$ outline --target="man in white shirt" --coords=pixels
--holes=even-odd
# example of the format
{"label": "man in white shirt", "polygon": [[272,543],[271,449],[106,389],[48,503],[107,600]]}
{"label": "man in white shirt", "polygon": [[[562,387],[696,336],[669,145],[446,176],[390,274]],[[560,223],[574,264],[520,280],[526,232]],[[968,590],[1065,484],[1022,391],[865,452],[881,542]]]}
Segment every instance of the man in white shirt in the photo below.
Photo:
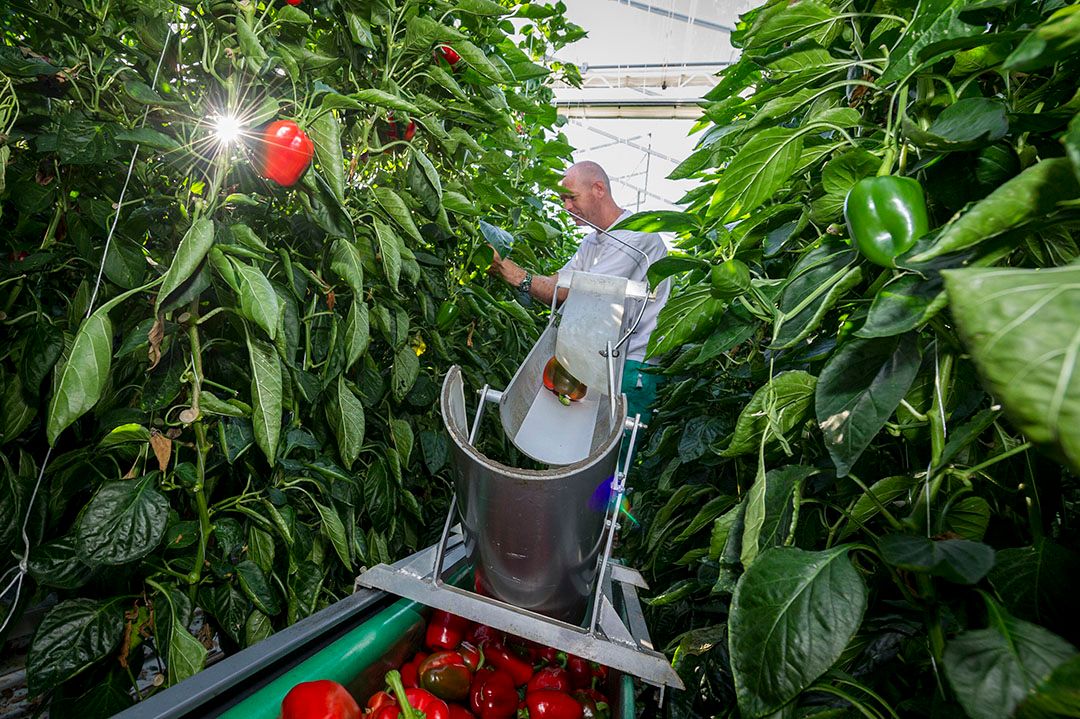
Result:
{"label": "man in white shirt", "polygon": [[[509,259],[502,259],[497,254],[489,272],[500,277],[510,285],[550,306],[560,273],[581,271],[620,276],[639,281],[645,281],[648,265],[666,256],[667,250],[659,234],[617,230],[610,234],[644,253],[648,259],[596,230],[585,237],[576,253],[556,275],[535,276]],[[566,210],[574,215],[577,225],[591,225],[607,230],[632,214],[617,205],[611,195],[610,180],[601,166],[590,160],[572,165],[565,174],[562,184],[566,191],[561,197]],[[650,334],[655,330],[658,313],[668,299],[669,283],[666,279],[656,290],[656,299],[648,303],[636,331],[628,340],[624,348],[626,354],[622,390],[627,395],[629,416],[639,413],[646,423],[651,413],[648,409],[655,397],[658,376],[640,371],[646,366],[645,354]],[[631,323],[640,311],[640,302],[628,300],[625,314],[627,323]],[[559,302],[565,299],[567,290],[563,287],[559,292]]]}

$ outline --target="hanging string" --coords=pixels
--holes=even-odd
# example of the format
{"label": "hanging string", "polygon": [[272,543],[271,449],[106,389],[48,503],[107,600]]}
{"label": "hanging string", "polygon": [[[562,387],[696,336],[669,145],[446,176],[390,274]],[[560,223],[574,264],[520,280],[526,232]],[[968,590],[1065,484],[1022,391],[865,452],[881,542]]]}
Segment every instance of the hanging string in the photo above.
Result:
{"label": "hanging string", "polygon": [[[16,575],[0,593],[0,598],[4,597],[15,587],[15,595],[7,613],[0,627],[0,637],[4,634],[18,608],[25,578],[28,572],[28,565],[31,545],[28,530],[29,522],[53,449],[50,445],[45,455],[27,505],[22,527],[23,552],[16,567],[5,573],[5,579],[13,571],[17,571]],[[96,279],[84,319],[89,318],[92,313],[102,280],[106,260],[123,206],[124,197],[127,191],[140,148],[140,144],[136,142],[120,194],[115,206],[116,211],[106,239],[105,245]],[[174,30],[170,26],[154,72],[151,87],[156,87],[165,55]],[[146,107],[138,127],[145,126],[150,108]]]}

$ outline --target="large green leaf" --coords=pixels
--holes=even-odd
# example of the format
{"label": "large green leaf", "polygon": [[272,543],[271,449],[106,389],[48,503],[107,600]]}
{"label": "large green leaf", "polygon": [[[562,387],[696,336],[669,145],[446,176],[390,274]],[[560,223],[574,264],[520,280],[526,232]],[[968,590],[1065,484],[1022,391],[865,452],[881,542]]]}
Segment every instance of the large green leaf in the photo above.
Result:
{"label": "large green leaf", "polygon": [[956,539],[936,540],[929,538],[894,533],[886,535],[878,542],[883,559],[890,564],[909,570],[929,573],[959,584],[974,584],[980,581],[994,565],[995,554],[992,548],[983,543]]}
{"label": "large green leaf", "polygon": [[76,539],[71,535],[67,535],[32,548],[28,565],[31,576],[41,585],[63,589],[75,589],[85,584],[92,577],[93,569],[82,561],[78,555]]}
{"label": "large green leaf", "polygon": [[0,396],[0,445],[13,440],[29,427],[37,413],[36,407],[27,402],[19,375],[12,375],[5,383],[3,392]]}
{"label": "large green leaf", "polygon": [[783,12],[778,12],[772,15],[749,36],[747,49],[764,49],[773,45],[788,43],[808,38],[825,45],[836,27],[841,21],[841,17],[826,4],[815,0],[802,0],[785,7]]}
{"label": "large green leaf", "polygon": [[279,300],[270,282],[258,267],[234,260],[230,260],[235,268],[239,292],[240,313],[263,329],[272,341],[276,336],[279,314]]}
{"label": "large green leaf", "polygon": [[925,279],[915,274],[904,274],[888,282],[874,297],[865,324],[854,334],[863,338],[886,337],[904,333],[915,329],[947,305],[942,278],[938,275]]}
{"label": "large green leaf", "polygon": [[83,671],[110,654],[120,644],[124,629],[123,602],[114,599],[103,601],[84,598],[62,601],[48,611],[35,632],[26,663],[28,689],[31,696],[40,695]]}
{"label": "large green leaf", "polygon": [[763,550],[784,544],[790,529],[794,511],[793,500],[798,501],[798,489],[807,478],[817,472],[816,468],[794,465],[772,470],[756,479],[747,496],[740,560],[745,567],[749,567]]}
{"label": "large green leaf", "polygon": [[282,375],[281,366],[275,348],[268,343],[253,337],[247,332],[247,346],[252,374],[251,378],[252,422],[256,442],[272,466],[275,462],[277,447],[280,435],[282,408]]}
{"label": "large green leaf", "polygon": [[259,610],[271,616],[275,615],[281,611],[281,597],[270,583],[261,568],[251,560],[243,560],[236,565],[236,575],[241,590],[255,605]]}
{"label": "large green leaf", "polygon": [[413,104],[396,95],[374,88],[369,88],[356,92],[351,96],[362,103],[374,105],[406,113],[412,115],[417,115],[421,114],[419,109]]}
{"label": "large green leaf", "polygon": [[915,478],[904,475],[883,478],[874,483],[868,490],[858,498],[848,515],[846,524],[840,535],[841,540],[845,539],[853,533],[859,530],[884,509],[891,513],[905,505],[907,496],[918,483]]}
{"label": "large green leaf", "polygon": [[382,264],[388,283],[393,290],[397,292],[402,268],[401,247],[401,242],[396,232],[390,227],[375,219],[374,225]]}
{"label": "large green leaf", "polygon": [[406,344],[396,352],[391,373],[391,389],[394,397],[397,401],[401,402],[415,384],[419,371],[419,359],[412,347]]}
{"label": "large green leaf", "polygon": [[345,202],[345,182],[344,177],[345,167],[341,141],[342,127],[333,111],[327,110],[318,115],[308,128],[314,147],[315,152],[322,174],[339,204],[343,206]]}
{"label": "large green leaf", "polygon": [[1005,104],[999,100],[979,97],[961,99],[946,108],[925,130],[910,121],[904,123],[904,133],[910,141],[919,146],[943,152],[981,148],[1004,137],[1009,128]]}
{"label": "large green leaf", "polygon": [[768,443],[782,440],[805,420],[812,406],[817,378],[804,371],[798,370],[780,373],[763,386],[759,388],[740,414],[729,444],[718,452],[722,456],[729,457],[758,452],[764,432],[769,431]]}
{"label": "large green leaf", "polygon": [[848,342],[831,358],[822,371],[817,384],[815,403],[816,416],[839,477],[846,476],[860,456],[880,430],[907,393],[919,369],[921,358],[917,344],[910,336],[884,339],[855,339]]}
{"label": "large green leaf", "polygon": [[733,221],[753,211],[780,189],[797,167],[802,149],[802,138],[795,130],[779,127],[761,131],[745,144],[727,166],[714,192],[710,216],[718,216],[725,222]]}
{"label": "large green leaf", "polygon": [[168,641],[169,647],[167,668],[168,680],[169,685],[173,685],[197,673],[203,669],[208,652],[205,646],[188,631],[186,627],[173,616],[170,626]]}
{"label": "large green leaf", "polygon": [[795,346],[817,328],[825,314],[841,296],[861,281],[861,269],[855,265],[858,258],[854,250],[840,242],[826,241],[803,256],[792,270],[780,296],[779,304],[780,316],[774,327],[773,347],[783,349]]}
{"label": "large green leaf", "polygon": [[617,223],[611,230],[630,230],[640,232],[692,232],[700,229],[700,221],[696,215],[677,211],[660,210],[656,211],[639,212]]}
{"label": "large green leaf", "polygon": [[185,234],[180,243],[159,290],[154,310],[157,314],[165,300],[194,274],[214,243],[214,224],[210,218],[200,218],[194,222]]}
{"label": "large green leaf", "polygon": [[111,481],[102,484],[81,514],[76,530],[80,558],[89,564],[119,565],[141,558],[157,547],[165,531],[169,512],[169,499],[156,488],[158,473],[152,473],[136,480]]}
{"label": "large green leaf", "polygon": [[408,236],[420,242],[424,241],[412,218],[411,212],[401,197],[389,187],[375,187],[373,192],[379,204],[394,222],[404,230]]}
{"label": "large green leaf", "polygon": [[1002,549],[997,552],[995,565],[989,574],[989,582],[1010,613],[1024,620],[1032,621],[1059,631],[1080,627],[1080,621],[1073,607],[1073,601],[1080,593],[1080,555],[1049,539],[1043,537],[1030,546]]}
{"label": "large green leaf", "polygon": [[849,546],[840,546],[826,551],[810,552],[793,548],[774,548],[764,551],[740,578],[732,598],[729,621],[731,666],[740,712],[747,718],[764,717],[778,710],[829,670],[839,658],[860,625],[867,601],[867,591],[862,579],[848,558]]}
{"label": "large green leaf", "polygon": [[990,391],[1001,400],[1007,416],[1031,440],[1052,450],[1075,471],[1080,471],[1080,374],[1077,370],[1080,353],[1080,331],[1075,320],[1080,314],[1080,267],[1074,265],[1040,270],[972,268],[943,272],[950,305],[962,339]]}
{"label": "large green leaf", "polygon": [[1080,655],[1076,655],[1058,666],[1047,679],[1040,684],[1021,707],[1017,716],[1023,719],[1057,719],[1061,717],[1080,717]]}
{"label": "large green leaf", "polygon": [[103,305],[81,324],[68,357],[61,365],[48,410],[47,438],[50,445],[54,445],[60,433],[93,407],[100,399],[108,377],[111,364],[113,326],[108,314],[110,305]]}
{"label": "large green leaf", "polygon": [[37,322],[28,332],[20,361],[20,378],[24,389],[32,395],[36,395],[43,380],[48,376],[64,349],[64,334],[59,328],[48,322]]}
{"label": "large green leaf", "polygon": [[358,295],[350,307],[345,326],[345,371],[349,370],[366,351],[370,341],[370,333],[369,312],[367,304],[361,301]]}
{"label": "large green leaf", "polygon": [[470,41],[462,39],[454,42],[453,48],[468,65],[486,78],[499,82],[503,81],[502,75],[497,68],[482,50]]}
{"label": "large green leaf", "polygon": [[336,390],[333,394],[333,398],[325,404],[326,417],[336,436],[340,457],[345,467],[351,469],[357,458],[363,444],[365,428],[365,416],[363,406],[349,388],[343,375],[339,375]]}
{"label": "large green leaf", "polygon": [[964,709],[972,719],[996,719],[1009,715],[1051,675],[1054,670],[1076,654],[1076,649],[1063,639],[1041,627],[1012,617],[993,601],[986,597],[989,625],[987,629],[965,631],[946,644],[943,660],[945,675]]}
{"label": "large green leaf", "polygon": [[331,252],[331,269],[343,280],[347,283],[352,290],[356,298],[354,302],[358,302],[363,293],[363,261],[359,250],[354,243],[344,239],[336,239],[333,244]]}
{"label": "large green leaf", "polygon": [[710,332],[719,320],[724,311],[725,303],[712,298],[709,284],[705,283],[686,288],[672,296],[660,311],[656,328],[649,339],[647,357],[656,357],[702,337]]}
{"label": "large green leaf", "polygon": [[1030,222],[1043,219],[1057,208],[1057,202],[1080,198],[1080,184],[1067,158],[1053,158],[1039,162],[1002,184],[989,195],[972,206],[948,224],[929,248],[910,258],[911,263],[920,263],[950,253],[967,249],[979,243]]}
{"label": "large green leaf", "polygon": [[1074,3],[1059,9],[1024,38],[1017,48],[1011,53],[1004,63],[1004,68],[1026,72],[1051,65],[1080,51],[1080,12]]}
{"label": "large green leaf", "polygon": [[330,541],[337,555],[347,569],[352,570],[348,541],[344,525],[339,515],[333,508],[314,502],[321,520],[321,527],[322,531]]}
{"label": "large green leaf", "polygon": [[401,463],[403,467],[408,467],[414,442],[414,436],[412,428],[408,421],[394,418],[390,420],[390,426],[391,434],[395,447],[401,458]]}
{"label": "large green leaf", "polygon": [[918,4],[916,13],[907,26],[901,40],[889,53],[889,64],[877,82],[883,86],[905,79],[919,65],[942,53],[957,48],[986,43],[978,40],[969,45],[967,41],[975,36],[986,34],[982,25],[972,25],[960,20],[960,14],[969,4],[969,0],[924,0]]}

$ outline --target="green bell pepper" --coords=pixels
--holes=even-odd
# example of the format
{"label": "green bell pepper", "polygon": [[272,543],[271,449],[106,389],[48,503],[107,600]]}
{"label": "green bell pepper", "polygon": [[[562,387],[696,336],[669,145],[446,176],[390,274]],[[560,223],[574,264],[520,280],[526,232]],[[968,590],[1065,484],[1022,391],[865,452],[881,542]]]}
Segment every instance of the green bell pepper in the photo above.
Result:
{"label": "green bell pepper", "polygon": [[895,258],[907,251],[930,228],[923,187],[913,178],[894,176],[865,177],[853,186],[845,200],[844,213],[849,234],[856,249],[868,260],[883,267],[895,267]]}

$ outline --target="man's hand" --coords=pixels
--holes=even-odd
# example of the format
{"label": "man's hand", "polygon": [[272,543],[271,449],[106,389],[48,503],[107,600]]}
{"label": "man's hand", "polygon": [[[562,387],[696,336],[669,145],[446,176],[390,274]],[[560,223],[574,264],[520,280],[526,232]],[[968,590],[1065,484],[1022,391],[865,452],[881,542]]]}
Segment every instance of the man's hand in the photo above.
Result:
{"label": "man's hand", "polygon": [[525,278],[525,270],[511,260],[502,258],[493,246],[493,260],[488,270],[488,274],[502,279],[513,287],[517,287]]}

